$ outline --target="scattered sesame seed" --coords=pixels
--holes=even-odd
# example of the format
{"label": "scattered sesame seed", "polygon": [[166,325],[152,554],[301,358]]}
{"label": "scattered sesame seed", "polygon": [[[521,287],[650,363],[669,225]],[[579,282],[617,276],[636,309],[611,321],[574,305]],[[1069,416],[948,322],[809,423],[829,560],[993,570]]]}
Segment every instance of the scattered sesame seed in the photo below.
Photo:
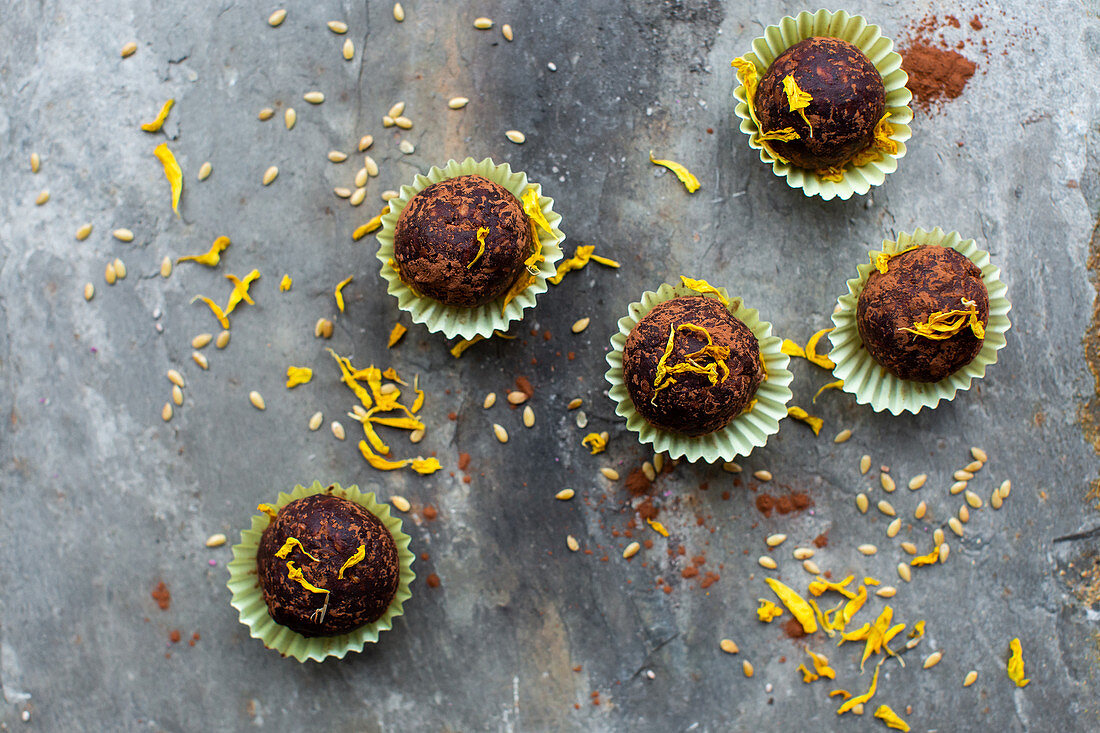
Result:
{"label": "scattered sesame seed", "polygon": [[530,405],[528,405],[524,408],[522,417],[524,426],[531,429],[535,423],[535,415]]}
{"label": "scattered sesame seed", "polygon": [[911,568],[909,564],[905,563],[899,563],[897,566],[897,572],[900,578],[906,582],[911,582]]}
{"label": "scattered sesame seed", "polygon": [[513,405],[520,405],[527,401],[528,395],[524,392],[517,390],[515,390],[508,393],[506,398],[509,403]]}
{"label": "scattered sesame seed", "polygon": [[886,473],[880,473],[880,482],[882,487],[886,492],[891,493],[896,490],[896,483],[890,475]]}
{"label": "scattered sesame seed", "polygon": [[962,537],[964,533],[962,525],[960,521],[957,517],[951,517],[948,521],[948,526],[957,536]]}
{"label": "scattered sesame seed", "polygon": [[567,534],[566,543],[569,550],[575,552],[579,550],[579,544],[577,540],[572,534],[568,535]]}
{"label": "scattered sesame seed", "polygon": [[954,472],[953,477],[957,481],[967,481],[973,478],[974,474],[969,471],[965,470],[958,470]]}
{"label": "scattered sesame seed", "polygon": [[112,236],[118,240],[124,242],[132,242],[134,238],[134,234],[131,230],[123,228],[113,230]]}
{"label": "scattered sesame seed", "polygon": [[322,92],[313,90],[308,92],[303,95],[303,99],[310,104],[318,105],[324,102],[325,98],[324,94]]}
{"label": "scattered sesame seed", "polygon": [[508,440],[508,434],[505,428],[498,424],[494,423],[493,428],[494,434],[498,441],[505,444]]}
{"label": "scattered sesame seed", "polygon": [[726,638],[720,641],[720,649],[727,654],[737,654],[739,650],[737,644],[730,639]]}
{"label": "scattered sesame seed", "polygon": [[732,461],[724,462],[722,466],[723,470],[729,473],[741,473],[743,469],[738,463]]}
{"label": "scattered sesame seed", "polygon": [[896,518],[888,524],[887,532],[887,536],[891,538],[896,537],[900,530],[901,526],[901,518]]}
{"label": "scattered sesame seed", "polygon": [[886,598],[890,598],[895,596],[897,592],[896,588],[892,586],[882,586],[875,591],[876,595],[880,597]]}
{"label": "scattered sesame seed", "polygon": [[921,501],[916,508],[914,512],[914,517],[917,519],[921,519],[925,516],[927,509],[927,505],[925,501]]}
{"label": "scattered sesame seed", "polygon": [[577,320],[571,327],[572,332],[576,334],[584,331],[588,326],[590,322],[590,317],[584,317]]}
{"label": "scattered sesame seed", "polygon": [[349,38],[344,41],[342,48],[342,54],[344,59],[349,61],[353,59],[355,54],[355,47],[353,41]]}
{"label": "scattered sesame seed", "polygon": [[988,461],[988,457],[985,451],[980,448],[976,447],[971,447],[970,451],[973,458],[978,461],[982,462],[983,464]]}
{"label": "scattered sesame seed", "polygon": [[762,482],[767,482],[772,480],[773,476],[771,472],[766,470],[761,469],[754,472],[753,475],[756,479]]}
{"label": "scattered sesame seed", "polygon": [[911,542],[908,541],[900,543],[901,548],[909,555],[916,555],[918,550],[915,545]]}
{"label": "scattered sesame seed", "polygon": [[513,31],[512,27],[508,24],[504,24],[502,27],[502,34],[507,41],[510,42],[513,40]]}
{"label": "scattered sesame seed", "polygon": [[526,138],[524,134],[517,130],[508,130],[505,134],[508,140],[516,144],[523,144]]}
{"label": "scattered sesame seed", "polygon": [[878,501],[877,507],[879,511],[886,515],[891,517],[896,516],[896,512],[894,508],[891,503],[885,500]]}
{"label": "scattered sesame seed", "polygon": [[295,125],[297,117],[296,112],[293,108],[289,107],[284,111],[284,122],[287,130],[291,130]]}
{"label": "scattered sesame seed", "polygon": [[463,109],[469,102],[469,99],[465,97],[458,96],[451,98],[448,102],[448,107],[453,110]]}
{"label": "scattered sesame seed", "polygon": [[390,501],[397,510],[403,512],[408,512],[411,508],[411,504],[407,499],[400,495],[394,495],[390,497]]}
{"label": "scattered sesame seed", "polygon": [[865,475],[870,470],[871,464],[871,457],[868,455],[863,455],[860,460],[860,465],[859,465],[861,474]]}
{"label": "scattered sesame seed", "polygon": [[230,331],[226,330],[222,330],[215,339],[215,348],[222,349],[226,348],[230,340]]}
{"label": "scattered sesame seed", "polygon": [[213,339],[213,335],[209,333],[203,333],[194,337],[191,342],[192,349],[201,349],[208,345]]}
{"label": "scattered sesame seed", "polygon": [[567,410],[573,410],[579,408],[583,403],[582,398],[573,398],[567,405]]}
{"label": "scattered sesame seed", "polygon": [[201,165],[198,172],[197,177],[199,181],[204,181],[211,175],[212,171],[212,164],[208,161],[204,161]]}
{"label": "scattered sesame seed", "polygon": [[964,687],[968,687],[972,685],[977,680],[978,674],[975,670],[970,670],[964,678],[962,685]]}
{"label": "scattered sesame seed", "polygon": [[562,501],[566,501],[572,499],[575,495],[575,490],[571,488],[563,489],[555,494],[555,498]]}
{"label": "scattered sesame seed", "polygon": [[611,468],[607,467],[601,467],[600,472],[604,477],[611,481],[615,481],[619,480],[620,476],[618,472]]}
{"label": "scattered sesame seed", "polygon": [[923,663],[923,668],[928,669],[934,666],[940,662],[943,656],[943,651],[936,651],[926,657]]}
{"label": "scattered sesame seed", "polygon": [[373,136],[368,134],[361,137],[358,143],[357,149],[360,153],[368,149],[372,146],[374,141]]}
{"label": "scattered sesame seed", "polygon": [[767,537],[765,541],[767,546],[772,547],[776,547],[782,544],[787,539],[787,535],[782,533],[776,533]]}
{"label": "scattered sesame seed", "polygon": [[873,555],[877,553],[878,549],[875,545],[871,544],[860,544],[857,549],[860,553],[866,556]]}
{"label": "scattered sesame seed", "polygon": [[967,486],[967,481],[957,481],[952,484],[949,490],[952,495],[955,495],[963,491]]}
{"label": "scattered sesame seed", "polygon": [[282,24],[286,17],[287,13],[286,9],[278,9],[271,14],[268,19],[268,24],[273,27],[277,27]]}
{"label": "scattered sesame seed", "polygon": [[39,154],[33,151],[30,157],[30,165],[32,173],[38,173],[40,169],[40,164],[41,162]]}
{"label": "scattered sesame seed", "polygon": [[50,195],[48,190],[42,190],[37,196],[35,200],[35,204],[39,206],[43,205],[49,201]]}
{"label": "scattered sesame seed", "polygon": [[856,498],[856,504],[859,511],[865,514],[868,510],[869,506],[869,501],[867,496],[863,493],[859,493]]}
{"label": "scattered sesame seed", "polygon": [[487,30],[492,28],[493,24],[492,18],[484,17],[477,17],[474,22],[474,28],[481,30]]}
{"label": "scattered sesame seed", "polygon": [[976,460],[967,465],[964,469],[968,472],[973,473],[979,472],[984,465],[983,461],[978,461]]}
{"label": "scattered sesame seed", "polygon": [[490,392],[485,397],[483,401],[483,409],[489,409],[495,404],[496,400],[496,393]]}
{"label": "scattered sesame seed", "polygon": [[406,140],[402,140],[399,144],[398,148],[402,153],[407,155],[411,154],[415,151],[415,147],[410,141]]}
{"label": "scattered sesame seed", "polygon": [[807,559],[802,562],[802,566],[805,571],[810,574],[816,576],[821,574],[820,566],[812,559]]}
{"label": "scattered sesame seed", "polygon": [[364,167],[369,177],[375,177],[379,175],[379,169],[378,165],[371,155],[364,156]]}
{"label": "scattered sesame seed", "polygon": [[332,150],[328,152],[327,157],[330,162],[336,163],[340,163],[344,162],[348,158],[347,154],[337,150]]}
{"label": "scattered sesame seed", "polygon": [[78,241],[83,241],[89,237],[93,229],[93,224],[87,223],[78,228],[76,231],[75,236]]}
{"label": "scattered sesame seed", "polygon": [[744,674],[746,678],[751,678],[754,673],[753,665],[749,661],[745,660],[742,664],[743,675]]}
{"label": "scattered sesame seed", "polygon": [[331,421],[330,428],[332,433],[337,440],[345,441],[346,433],[344,427],[339,421]]}
{"label": "scattered sesame seed", "polygon": [[772,558],[765,555],[758,558],[758,564],[765,568],[770,569],[776,569],[777,565],[776,561]]}
{"label": "scattered sesame seed", "polygon": [[254,390],[249,392],[249,400],[255,408],[262,411],[266,409],[266,404],[261,394],[257,391]]}
{"label": "scattered sesame seed", "polygon": [[205,542],[205,546],[210,548],[222,546],[226,543],[227,539],[225,534],[217,533],[209,536]]}
{"label": "scattered sesame seed", "polygon": [[169,369],[166,374],[167,378],[172,384],[182,388],[185,386],[182,375],[176,369]]}
{"label": "scattered sesame seed", "polygon": [[640,549],[640,544],[636,541],[630,543],[624,550],[622,554],[624,559],[628,559],[632,557],[637,554]]}
{"label": "scattered sesame seed", "polygon": [[339,21],[330,21],[326,23],[329,30],[336,34],[341,35],[347,33],[348,27],[346,23]]}
{"label": "scattered sesame seed", "polygon": [[138,49],[138,44],[132,41],[123,45],[120,51],[120,55],[122,58],[126,58],[134,54]]}
{"label": "scattered sesame seed", "polygon": [[918,490],[924,485],[927,479],[927,474],[919,474],[911,478],[907,485],[910,490]]}
{"label": "scattered sesame seed", "polygon": [[323,422],[323,413],[319,411],[313,414],[309,420],[308,427],[310,431],[316,431],[320,427]]}
{"label": "scattered sesame seed", "polygon": [[91,282],[85,284],[83,291],[83,295],[86,301],[90,301],[94,296],[95,291],[94,286]]}
{"label": "scattered sesame seed", "polygon": [[810,548],[800,547],[794,549],[793,554],[794,559],[801,561],[812,558],[815,554],[814,550]]}
{"label": "scattered sesame seed", "polygon": [[262,183],[265,187],[269,185],[275,180],[278,175],[279,171],[276,166],[270,166],[264,173],[262,177]]}
{"label": "scattered sesame seed", "polygon": [[849,440],[852,436],[852,431],[849,429],[844,429],[837,434],[834,438],[834,443],[838,444],[843,443]]}
{"label": "scattered sesame seed", "polygon": [[259,111],[258,116],[259,121],[266,121],[270,119],[274,116],[274,110],[271,108],[264,108]]}
{"label": "scattered sesame seed", "polygon": [[171,402],[166,402],[162,409],[161,416],[163,421],[167,422],[171,420],[173,416],[173,408]]}

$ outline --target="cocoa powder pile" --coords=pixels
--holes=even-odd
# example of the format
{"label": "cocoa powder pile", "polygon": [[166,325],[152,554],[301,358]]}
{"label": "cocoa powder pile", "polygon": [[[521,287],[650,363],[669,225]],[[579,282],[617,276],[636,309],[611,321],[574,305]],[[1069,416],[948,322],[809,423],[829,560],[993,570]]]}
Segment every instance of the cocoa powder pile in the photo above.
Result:
{"label": "cocoa powder pile", "polygon": [[907,86],[913,95],[915,104],[923,111],[929,112],[935,104],[954,99],[961,95],[967,83],[976,71],[976,64],[954,50],[919,43],[915,43],[901,52],[903,56],[902,67],[909,76]]}

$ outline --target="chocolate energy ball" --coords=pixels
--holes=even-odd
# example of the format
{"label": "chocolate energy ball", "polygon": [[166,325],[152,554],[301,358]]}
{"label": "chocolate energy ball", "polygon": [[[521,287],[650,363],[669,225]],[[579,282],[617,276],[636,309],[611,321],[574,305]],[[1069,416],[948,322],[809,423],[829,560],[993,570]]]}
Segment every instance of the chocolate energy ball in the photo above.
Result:
{"label": "chocolate energy ball", "polygon": [[[414,196],[399,216],[394,235],[394,256],[401,278],[417,292],[450,306],[475,307],[489,302],[506,293],[517,280],[533,247],[531,226],[519,200],[505,188],[480,175],[465,175],[432,184]],[[477,233],[482,229],[483,249]]]}
{"label": "chocolate energy ball", "polygon": [[[701,296],[684,296],[657,305],[636,325],[627,338],[623,353],[624,379],[636,410],[649,422],[659,428],[693,436],[703,435],[720,429],[747,407],[765,376],[757,340],[748,327],[717,300]],[[671,352],[664,359],[671,332],[673,336]],[[708,334],[713,345],[708,346]]]}
{"label": "chocolate energy ball", "polygon": [[[792,127],[799,135],[798,139],[787,141],[772,140],[768,142],[774,151],[796,166],[815,170],[842,165],[873,142],[874,130],[885,113],[885,90],[881,75],[867,57],[855,45],[836,38],[813,37],[795,44],[775,59],[760,81],[755,96],[755,110],[763,132],[772,132]],[[792,111],[784,79],[791,75],[798,88],[813,97],[808,106]]]}
{"label": "chocolate energy ball", "polygon": [[972,361],[982,348],[984,337],[978,337],[970,325],[970,316],[963,313],[940,317],[948,326],[962,324],[956,332],[939,340],[911,332],[915,324],[927,324],[932,314],[974,310],[983,333],[989,314],[989,299],[979,268],[962,254],[950,248],[927,245],[893,256],[886,262],[887,272],[873,271],[857,301],[857,322],[859,333],[870,355],[883,367],[901,379],[918,382],[935,382],[945,378]]}
{"label": "chocolate energy ball", "polygon": [[318,494],[299,499],[283,507],[262,534],[257,554],[257,572],[264,600],[274,621],[307,637],[336,635],[349,632],[376,620],[385,612],[397,591],[399,572],[398,552],[394,539],[379,519],[358,504],[336,496]]}

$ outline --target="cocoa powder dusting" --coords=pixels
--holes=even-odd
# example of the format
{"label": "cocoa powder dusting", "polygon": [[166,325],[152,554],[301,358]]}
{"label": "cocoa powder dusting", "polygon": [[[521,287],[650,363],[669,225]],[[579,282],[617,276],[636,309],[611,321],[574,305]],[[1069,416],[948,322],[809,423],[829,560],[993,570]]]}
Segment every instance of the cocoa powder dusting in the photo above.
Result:
{"label": "cocoa powder dusting", "polygon": [[171,630],[169,636],[170,642],[174,644],[179,642],[181,639],[181,632],[175,629]]}
{"label": "cocoa powder dusting", "polygon": [[901,51],[903,57],[902,66],[909,77],[907,86],[913,95],[915,105],[925,112],[931,111],[934,105],[957,98],[961,95],[967,83],[976,71],[977,65],[956,51],[919,43],[916,43]]}
{"label": "cocoa powder dusting", "polygon": [[758,494],[755,500],[756,509],[767,517],[771,517],[773,512],[778,512],[781,516],[794,512],[801,512],[813,505],[813,500],[808,494],[801,492],[793,492],[782,496],[774,496],[764,493]]}
{"label": "cocoa powder dusting", "polygon": [[458,465],[458,469],[465,472],[470,462],[470,454],[464,452],[459,454]]}
{"label": "cocoa powder dusting", "polygon": [[628,491],[635,496],[643,495],[648,493],[651,483],[641,468],[636,468],[628,474],[625,484]]}
{"label": "cocoa powder dusting", "polygon": [[426,579],[426,583],[429,588],[438,588],[441,582],[437,574],[433,573],[428,575]]}
{"label": "cocoa powder dusting", "polygon": [[161,610],[165,611],[169,609],[171,601],[171,594],[166,584],[162,580],[151,593],[152,598],[154,599]]}
{"label": "cocoa powder dusting", "polygon": [[792,617],[783,624],[783,632],[788,638],[797,639],[806,636],[806,632],[801,624],[797,619]]}

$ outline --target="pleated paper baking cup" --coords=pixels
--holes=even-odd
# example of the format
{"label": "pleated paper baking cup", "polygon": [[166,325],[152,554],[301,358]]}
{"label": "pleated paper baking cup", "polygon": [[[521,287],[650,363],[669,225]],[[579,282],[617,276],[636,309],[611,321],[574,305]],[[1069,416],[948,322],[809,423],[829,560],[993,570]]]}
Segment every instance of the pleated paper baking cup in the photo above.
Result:
{"label": "pleated paper baking cup", "polygon": [[754,64],[761,78],[775,59],[790,47],[801,41],[814,36],[834,37],[850,42],[863,52],[881,74],[885,88],[885,102],[893,132],[889,137],[898,145],[895,153],[882,152],[879,159],[857,166],[846,165],[841,181],[822,180],[812,170],[801,168],[779,160],[759,140],[760,130],[750,114],[745,86],[740,81],[734,91],[736,115],[741,118],[740,130],[748,135],[750,147],[758,150],[761,161],[772,166],[774,174],[785,179],[791,188],[801,189],[807,197],[819,196],[826,201],[835,198],[846,200],[854,194],[866,194],[872,186],[881,185],[888,174],[896,170],[898,161],[906,152],[905,141],[911,137],[910,123],[913,117],[909,104],[912,96],[906,86],[908,77],[901,67],[902,57],[893,50],[893,41],[883,36],[878,26],[869,24],[862,16],[853,16],[843,10],[834,12],[822,9],[813,14],[805,10],[796,17],[785,16],[777,25],[768,26],[762,36],[752,40],[752,50],[742,57]]}
{"label": "pleated paper baking cup", "polygon": [[1008,315],[1012,305],[1006,297],[1007,287],[1000,279],[1000,269],[992,265],[989,253],[979,249],[973,239],[963,239],[956,231],[946,234],[938,227],[931,231],[918,228],[913,234],[901,233],[896,241],[885,240],[880,251],[895,254],[917,245],[937,245],[951,248],[961,253],[980,268],[989,299],[989,316],[982,348],[974,360],[938,383],[925,383],[902,380],[888,371],[873,359],[862,342],[856,320],[858,298],[875,267],[869,260],[877,252],[869,252],[868,261],[857,268],[857,277],[847,281],[848,293],[838,298],[838,308],[831,317],[836,328],[828,334],[832,347],[828,355],[835,364],[833,375],[844,381],[842,389],[854,395],[858,404],[869,404],[876,412],[887,411],[895,415],[905,412],[916,413],[925,407],[935,408],[941,400],[952,400],[958,391],[968,390],[974,380],[984,377],[987,367],[997,362],[998,352],[1006,343],[1006,333],[1011,325]]}
{"label": "pleated paper baking cup", "polygon": [[346,634],[328,637],[307,637],[275,622],[270,616],[259,585],[256,556],[262,534],[271,521],[266,514],[253,515],[250,528],[241,532],[241,542],[233,547],[233,559],[229,564],[230,578],[227,585],[232,594],[231,605],[238,610],[241,623],[249,628],[251,637],[261,640],[266,647],[302,662],[309,660],[320,662],[329,657],[343,658],[348,652],[360,652],[366,644],[377,642],[380,633],[391,628],[395,618],[403,615],[403,605],[411,596],[410,585],[415,576],[411,568],[414,557],[409,549],[410,537],[402,531],[401,520],[391,515],[387,504],[377,502],[373,492],[363,493],[354,485],[346,488],[333,484],[326,487],[316,480],[310,487],[298,485],[289,493],[282,492],[272,506],[279,510],[291,502],[304,497],[324,493],[344,498],[360,505],[380,519],[394,539],[398,551],[399,579],[395,595],[385,613],[375,621]]}
{"label": "pleated paper baking cup", "polygon": [[[535,306],[537,297],[548,289],[548,279],[555,274],[557,262],[564,256],[560,245],[566,237],[559,228],[562,217],[553,211],[554,200],[543,195],[540,184],[531,184],[524,172],[513,172],[508,164],[495,164],[489,157],[479,162],[470,157],[460,162],[451,160],[441,168],[433,166],[426,175],[417,174],[411,185],[402,185],[398,197],[390,200],[388,211],[382,218],[382,227],[376,236],[380,245],[377,254],[381,267],[382,278],[387,282],[387,291],[397,299],[400,309],[410,314],[413,322],[425,325],[429,332],[442,333],[445,337],[470,339],[476,336],[490,337],[496,330],[507,330],[511,323],[522,319],[524,310]],[[470,174],[478,174],[504,187],[519,199],[530,186],[535,186],[539,193],[539,204],[551,228],[551,234],[536,226],[545,259],[540,265],[536,278],[525,290],[503,307],[504,296],[484,305],[470,308],[450,306],[416,293],[402,281],[393,261],[395,228],[399,216],[412,197],[428,186],[443,180]]]}
{"label": "pleated paper baking cup", "polygon": [[625,343],[634,326],[657,305],[680,296],[697,296],[701,294],[683,285],[665,284],[653,291],[643,292],[640,301],[629,304],[628,315],[618,320],[618,332],[611,337],[611,350],[605,358],[610,367],[605,376],[611,387],[608,394],[616,404],[616,413],[627,419],[627,428],[637,434],[640,443],[651,445],[655,453],[667,452],[670,458],[684,458],[691,462],[702,460],[708,462],[729,461],[739,456],[746,456],[755,448],[765,445],[769,437],[778,432],[780,420],[787,416],[786,406],[792,395],[790,387],[794,375],[788,370],[789,357],[781,351],[781,339],[772,335],[771,324],[760,319],[758,311],[745,306],[740,298],[729,298],[726,289],[717,289],[730,302],[729,311],[750,329],[757,339],[767,375],[755,394],[756,403],[751,410],[733,418],[723,429],[702,436],[692,437],[655,427],[637,413],[624,380],[622,364]]}

